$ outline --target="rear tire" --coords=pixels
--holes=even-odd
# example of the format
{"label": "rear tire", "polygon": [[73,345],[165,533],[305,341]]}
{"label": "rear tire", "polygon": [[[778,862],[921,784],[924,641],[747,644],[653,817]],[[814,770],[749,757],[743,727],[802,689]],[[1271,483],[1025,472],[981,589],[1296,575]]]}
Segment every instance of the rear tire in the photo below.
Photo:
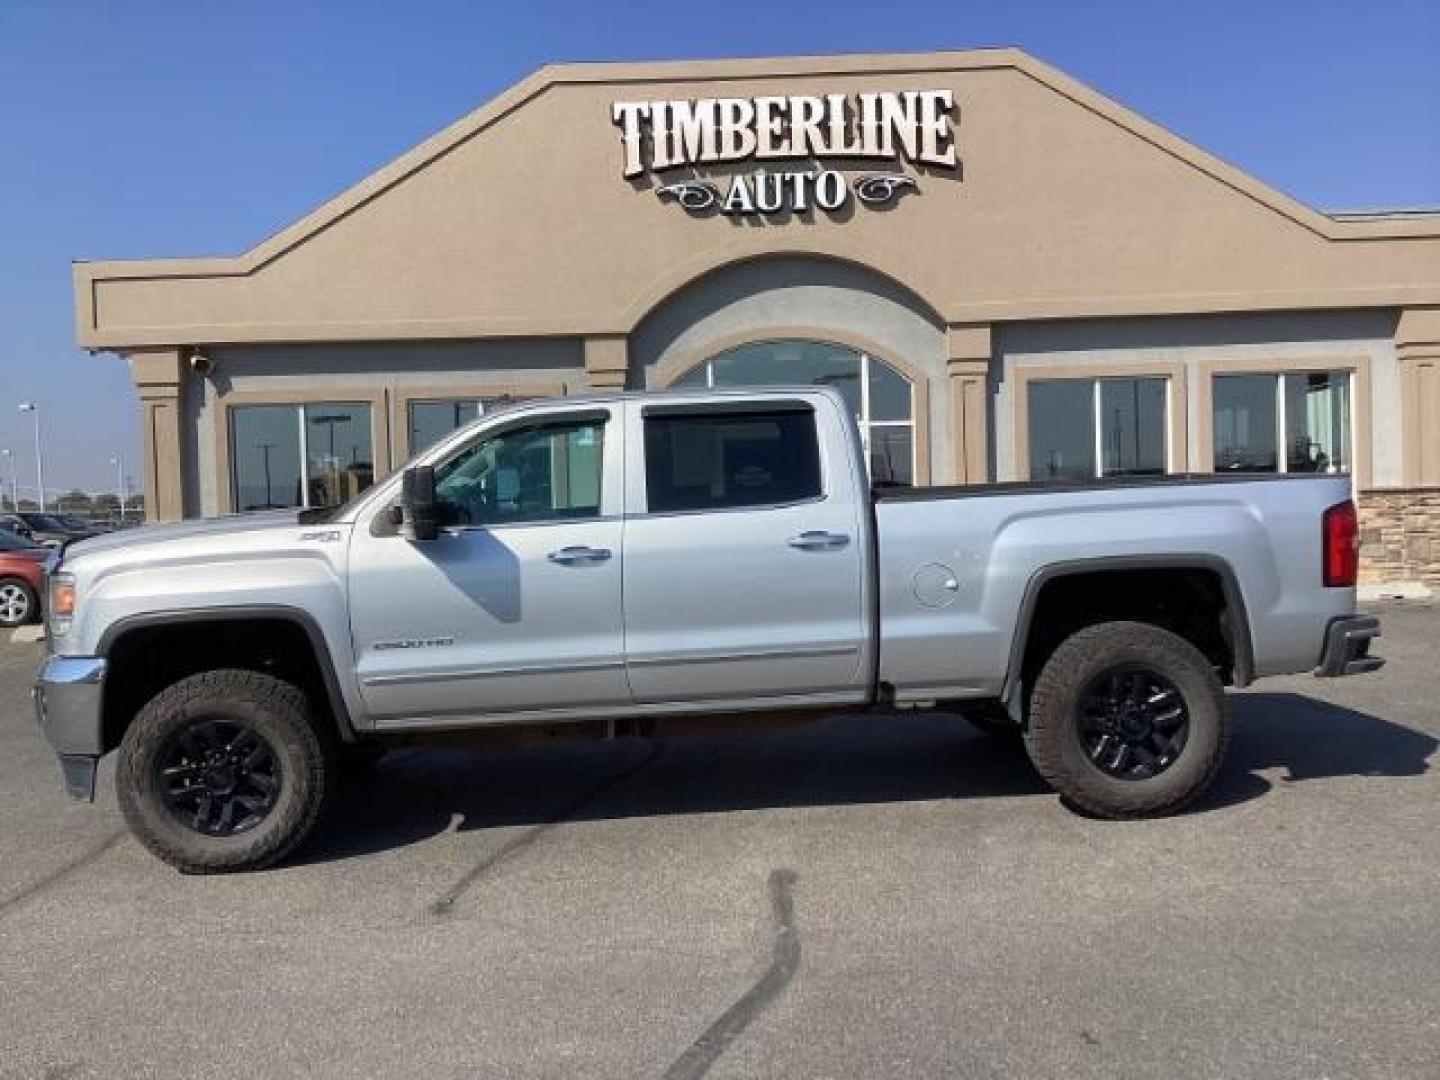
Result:
{"label": "rear tire", "polygon": [[127,730],[120,746],[116,783],[121,810],[132,832],[150,851],[183,873],[198,874],[254,870],[269,866],[291,853],[311,834],[329,800],[338,770],[334,741],[313,722],[306,698],[296,687],[270,676],[247,670],[217,670],[191,676],[167,688],[145,705]]}
{"label": "rear tire", "polygon": [[39,600],[34,590],[23,579],[12,577],[0,578],[0,628],[17,628],[33,621],[38,617],[40,609]]}
{"label": "rear tire", "polygon": [[1146,623],[1112,622],[1086,627],[1063,641],[1048,659],[1035,682],[1025,737],[1026,749],[1039,772],[1072,806],[1099,817],[1117,819],[1163,816],[1184,808],[1209,787],[1219,770],[1230,736],[1224,689],[1212,665],[1200,651],[1180,636]]}

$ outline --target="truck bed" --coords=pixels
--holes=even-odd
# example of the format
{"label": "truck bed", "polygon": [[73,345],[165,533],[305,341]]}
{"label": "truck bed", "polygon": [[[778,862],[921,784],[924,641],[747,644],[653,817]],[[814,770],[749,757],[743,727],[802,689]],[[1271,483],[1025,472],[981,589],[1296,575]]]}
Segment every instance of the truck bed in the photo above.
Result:
{"label": "truck bed", "polygon": [[905,489],[880,487],[874,494],[880,634],[879,679],[900,701],[1001,695],[1015,671],[1014,642],[1025,639],[1025,620],[1045,582],[1064,574],[1121,572],[1138,567],[1184,569],[1212,574],[1237,610],[1239,634],[1255,645],[1244,666],[1247,677],[1310,669],[1318,664],[1328,621],[1353,610],[1354,589],[1322,587],[1322,518],[1326,509],[1353,497],[1350,478],[1341,474],[1233,474],[1111,477],[1080,482],[1026,482]]}
{"label": "truck bed", "polygon": [[1149,475],[1127,475],[1081,480],[1012,481],[974,484],[925,486],[876,486],[873,491],[876,502],[914,502],[1033,493],[1066,493],[1158,487],[1176,487],[1224,484],[1250,484],[1260,482],[1298,482],[1337,479],[1337,474],[1313,473],[1180,473]]}

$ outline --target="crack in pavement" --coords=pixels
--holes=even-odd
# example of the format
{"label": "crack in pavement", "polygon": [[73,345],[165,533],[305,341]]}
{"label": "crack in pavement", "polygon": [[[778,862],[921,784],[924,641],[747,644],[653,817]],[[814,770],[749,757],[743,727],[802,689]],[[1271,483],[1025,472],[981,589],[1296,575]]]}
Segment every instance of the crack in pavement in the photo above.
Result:
{"label": "crack in pavement", "polygon": [[797,877],[793,870],[782,868],[771,872],[768,882],[775,933],[772,959],[766,971],[756,983],[702,1033],[696,1040],[664,1073],[664,1080],[697,1080],[706,1073],[725,1050],[765,1008],[769,1006],[787,986],[798,968],[801,956],[800,938],[794,923],[793,888]]}
{"label": "crack in pavement", "polygon": [[122,828],[115,831],[100,843],[6,898],[0,900],[0,916],[7,914],[19,905],[59,883],[71,874],[102,856],[126,836],[127,830]]}
{"label": "crack in pavement", "polygon": [[591,787],[543,822],[508,840],[480,860],[453,884],[428,905],[427,910],[432,917],[443,918],[451,913],[456,902],[489,871],[535,843],[556,826],[575,816],[584,807],[608,791],[628,780],[654,763],[665,749],[665,744],[657,741],[650,748],[643,759]]}

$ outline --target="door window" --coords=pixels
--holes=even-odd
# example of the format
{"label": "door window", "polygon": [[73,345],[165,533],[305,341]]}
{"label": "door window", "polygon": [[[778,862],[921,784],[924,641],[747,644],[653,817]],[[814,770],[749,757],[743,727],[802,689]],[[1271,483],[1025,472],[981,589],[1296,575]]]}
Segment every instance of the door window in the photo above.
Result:
{"label": "door window", "polygon": [[715,510],[792,503],[819,497],[822,490],[817,437],[813,412],[799,409],[793,411],[645,417],[646,487],[648,509],[652,512]]}
{"label": "door window", "polygon": [[436,468],[436,491],[448,525],[484,525],[593,518],[599,516],[605,421],[601,418],[547,423],[511,428],[470,445]]}

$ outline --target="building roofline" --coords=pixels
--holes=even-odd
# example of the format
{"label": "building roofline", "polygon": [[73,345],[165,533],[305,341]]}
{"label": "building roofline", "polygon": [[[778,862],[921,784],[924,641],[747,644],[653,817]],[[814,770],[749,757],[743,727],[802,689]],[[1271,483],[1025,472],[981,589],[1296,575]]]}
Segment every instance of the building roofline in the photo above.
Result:
{"label": "building roofline", "polygon": [[1397,207],[1395,208],[1381,208],[1336,210],[1326,211],[1327,216],[1338,221],[1392,220],[1432,220],[1440,231],[1440,207]]}
{"label": "building roofline", "polygon": [[1013,47],[956,51],[628,63],[592,62],[547,65],[242,254],[218,257],[76,261],[77,279],[239,276],[250,274],[339,221],[549,90],[558,85],[608,83],[618,85],[782,79],[847,74],[916,74],[989,69],[1013,69],[1135,135],[1160,150],[1324,238],[1343,241],[1440,236],[1440,215],[1427,212],[1371,215],[1326,214],[1301,203],[1027,53]]}

